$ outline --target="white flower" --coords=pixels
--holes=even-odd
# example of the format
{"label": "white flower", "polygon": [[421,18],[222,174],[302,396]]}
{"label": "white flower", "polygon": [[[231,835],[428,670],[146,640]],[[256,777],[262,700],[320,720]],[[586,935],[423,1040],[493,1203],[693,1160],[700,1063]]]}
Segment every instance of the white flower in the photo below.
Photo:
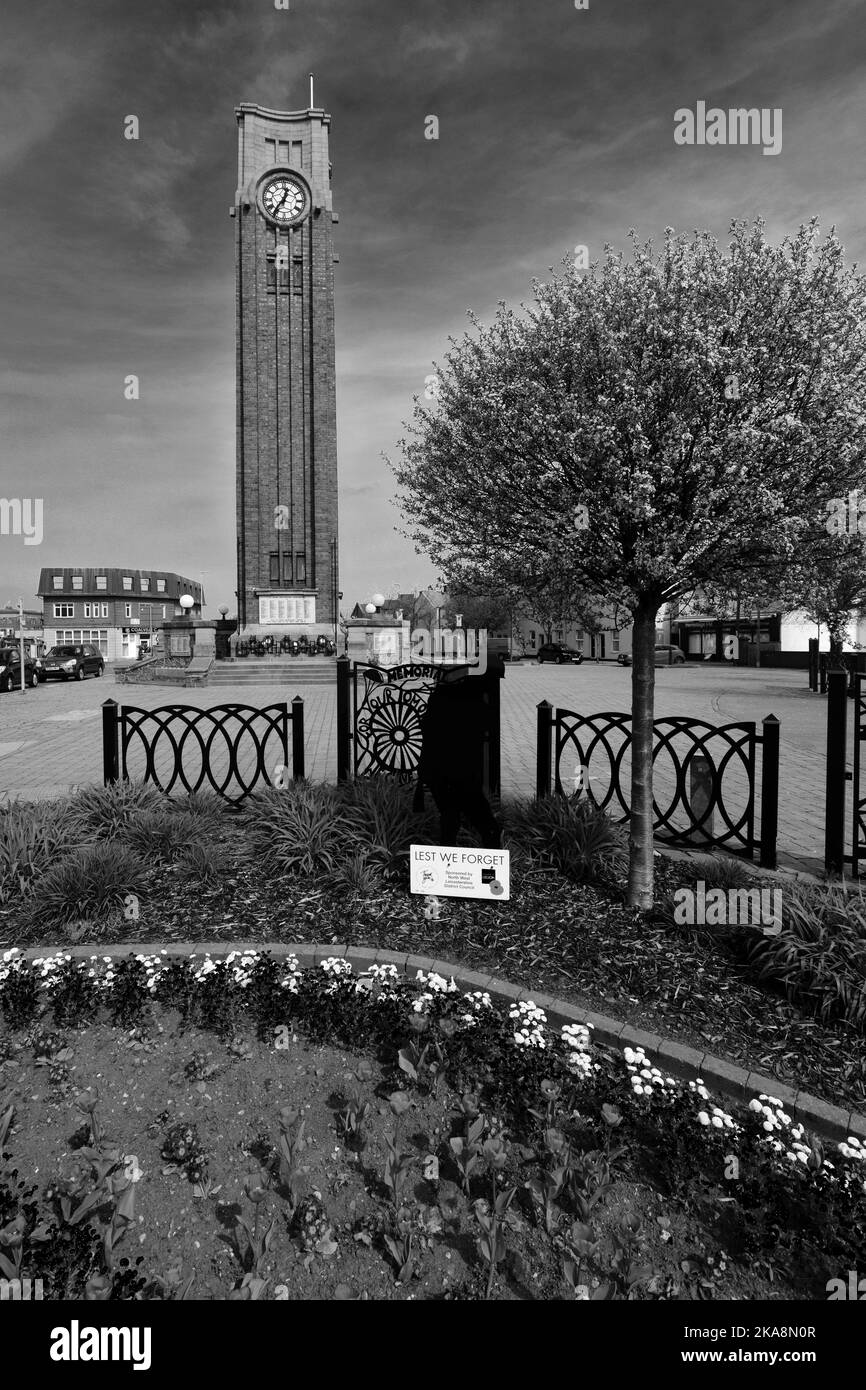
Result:
{"label": "white flower", "polygon": [[704,1126],[710,1125],[710,1118],[706,1111],[700,1111],[697,1115],[698,1122]]}

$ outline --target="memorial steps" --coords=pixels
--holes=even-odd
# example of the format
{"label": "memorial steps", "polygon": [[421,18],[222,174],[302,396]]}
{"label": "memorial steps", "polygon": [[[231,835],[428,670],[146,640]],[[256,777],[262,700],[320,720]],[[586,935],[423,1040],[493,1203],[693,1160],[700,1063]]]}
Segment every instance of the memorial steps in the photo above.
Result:
{"label": "memorial steps", "polygon": [[271,656],[267,657],[215,661],[207,676],[207,686],[272,685],[290,688],[303,685],[336,684],[336,658],[324,656]]}

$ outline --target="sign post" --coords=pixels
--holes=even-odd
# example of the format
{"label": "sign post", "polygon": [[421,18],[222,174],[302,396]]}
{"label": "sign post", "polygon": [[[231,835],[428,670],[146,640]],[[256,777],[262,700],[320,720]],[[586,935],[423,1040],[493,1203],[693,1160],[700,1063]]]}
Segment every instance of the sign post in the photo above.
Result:
{"label": "sign post", "polygon": [[20,680],[22,692],[25,688],[25,665],[24,642],[24,631],[23,600],[19,597],[18,604],[19,629]]}

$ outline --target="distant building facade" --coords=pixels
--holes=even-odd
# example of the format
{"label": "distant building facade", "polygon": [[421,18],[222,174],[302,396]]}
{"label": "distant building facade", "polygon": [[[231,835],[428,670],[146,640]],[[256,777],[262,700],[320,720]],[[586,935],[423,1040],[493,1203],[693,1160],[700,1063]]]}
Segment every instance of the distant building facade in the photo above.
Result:
{"label": "distant building facade", "polygon": [[192,618],[201,617],[204,598],[201,584],[172,572],[114,568],[42,568],[37,592],[43,603],[42,619],[46,646],[87,642],[95,644],[106,660],[139,658],[142,639],[160,628],[164,621],[183,615],[179,600],[186,593],[195,600],[189,614]]}

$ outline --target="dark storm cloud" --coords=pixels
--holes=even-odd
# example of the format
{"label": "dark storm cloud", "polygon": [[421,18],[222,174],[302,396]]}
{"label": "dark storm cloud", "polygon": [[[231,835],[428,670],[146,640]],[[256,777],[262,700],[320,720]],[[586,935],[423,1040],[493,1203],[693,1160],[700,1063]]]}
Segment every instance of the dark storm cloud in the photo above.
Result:
{"label": "dark storm cloud", "polygon": [[[337,364],[344,593],[354,600],[378,587],[426,584],[434,573],[393,530],[392,482],[380,455],[393,449],[433,363],[465,329],[467,307],[489,319],[498,301],[528,299],[531,281],[585,242],[595,257],[606,240],[623,245],[629,226],[656,237],[665,226],[708,226],[722,237],[731,218],[763,212],[775,237],[817,212],[826,227],[835,222],[852,259],[863,259],[864,232],[859,190],[864,42],[856,0],[738,0],[724,5],[687,0],[592,0],[584,13],[567,0],[379,0],[295,0],[287,13],[262,0],[239,3],[5,2],[0,65],[0,305],[2,309],[2,496],[44,497],[46,538],[37,555],[18,538],[0,537],[0,599],[21,592],[30,599],[40,564],[98,561],[206,572],[210,603],[231,602],[234,588],[234,308],[232,203],[236,180],[235,104],[243,100],[296,110],[308,104],[308,70],[317,73],[316,102],[331,112],[337,247]],[[698,102],[784,109],[784,147],[778,159],[763,159],[760,149],[675,147],[673,111]],[[141,401],[123,401],[123,377],[140,376]],[[141,140],[123,140],[123,118],[139,117]],[[440,140],[423,139],[427,114],[440,118]]]}

